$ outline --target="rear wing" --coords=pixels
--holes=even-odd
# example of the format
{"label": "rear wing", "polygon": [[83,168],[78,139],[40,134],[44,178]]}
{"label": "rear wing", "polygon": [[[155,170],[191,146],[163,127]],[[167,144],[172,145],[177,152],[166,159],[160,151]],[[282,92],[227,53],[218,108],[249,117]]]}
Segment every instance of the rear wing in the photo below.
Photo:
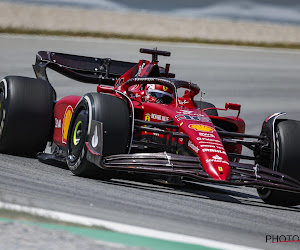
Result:
{"label": "rear wing", "polygon": [[107,85],[114,86],[115,80],[126,72],[133,67],[138,67],[138,64],[134,63],[112,60],[109,58],[103,58],[89,57],[66,54],[47,51],[39,51],[36,56],[36,61],[33,67],[35,73],[37,78],[45,80],[49,82],[46,71],[47,67],[61,74],[74,80],[86,83],[99,84],[103,84]]}

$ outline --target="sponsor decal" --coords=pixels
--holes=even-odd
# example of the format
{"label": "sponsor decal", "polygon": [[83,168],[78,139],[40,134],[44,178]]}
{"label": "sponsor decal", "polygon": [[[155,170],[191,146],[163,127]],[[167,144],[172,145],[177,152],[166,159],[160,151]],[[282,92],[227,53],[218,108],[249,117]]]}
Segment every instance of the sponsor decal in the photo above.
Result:
{"label": "sponsor decal", "polygon": [[[207,163],[213,162],[217,163],[221,163],[229,165],[229,163],[227,161],[223,160],[223,158],[218,155],[213,156],[211,159],[207,159],[206,162]],[[223,168],[222,167],[218,167],[218,170],[221,172],[223,172]]]}
{"label": "sponsor decal", "polygon": [[169,119],[169,117],[165,116],[152,113],[151,115],[151,119],[153,119],[161,121],[168,121]]}
{"label": "sponsor decal", "polygon": [[196,139],[199,141],[206,141],[204,142],[214,144],[223,145],[219,140],[215,139],[208,138],[204,137],[197,137]]}
{"label": "sponsor decal", "polygon": [[223,168],[222,167],[218,167],[219,172],[223,172]]}
{"label": "sponsor decal", "polygon": [[215,135],[214,134],[204,133],[199,132],[199,136],[213,138],[215,138]]}
{"label": "sponsor decal", "polygon": [[203,143],[211,145],[213,145],[217,148],[223,150],[224,150],[224,149],[223,145],[222,145],[218,143],[212,142],[203,141],[201,142],[200,140],[199,145],[201,145]]}
{"label": "sponsor decal", "polygon": [[179,114],[190,115],[198,115],[193,113],[195,111],[183,110],[179,110],[181,111],[177,111],[175,112]]}
{"label": "sponsor decal", "polygon": [[222,160],[223,158],[217,155],[216,155],[212,157],[214,160]]}
{"label": "sponsor decal", "polygon": [[203,133],[199,132],[199,136],[213,138],[215,138],[215,135],[213,134],[207,133]]}
{"label": "sponsor decal", "polygon": [[167,86],[163,86],[163,90],[166,91],[168,90],[168,87]]}
{"label": "sponsor decal", "polygon": [[213,148],[217,148],[213,145],[209,145],[205,144],[206,145],[200,145],[200,147]]}
{"label": "sponsor decal", "polygon": [[150,114],[148,113],[145,114],[145,119],[143,120],[147,121],[150,121]]}
{"label": "sponsor decal", "polygon": [[61,120],[56,118],[55,119],[55,128],[61,128]]}
{"label": "sponsor decal", "polygon": [[139,88],[139,84],[135,84],[137,85],[133,85],[130,90],[138,90]]}
{"label": "sponsor decal", "polygon": [[182,105],[189,104],[189,101],[187,100],[182,100],[184,101],[178,100],[179,104]]}
{"label": "sponsor decal", "polygon": [[197,153],[198,153],[199,149],[198,147],[194,145],[191,141],[188,141],[188,145],[191,149]]}
{"label": "sponsor decal", "polygon": [[191,124],[190,123],[189,128],[196,130],[195,131],[209,132],[213,132],[214,130],[215,129],[209,126],[200,124]]}
{"label": "sponsor decal", "polygon": [[202,148],[202,152],[207,152],[216,153],[225,154],[226,156],[226,152],[224,150],[212,149],[208,148],[204,148],[203,150]]}
{"label": "sponsor decal", "polygon": [[155,84],[148,84],[147,87],[149,89],[155,89]]}
{"label": "sponsor decal", "polygon": [[68,132],[71,119],[72,118],[73,110],[72,106],[69,105],[66,110],[64,116],[62,130],[62,142],[65,143],[66,143],[67,139]]}
{"label": "sponsor decal", "polygon": [[145,61],[144,63],[143,61],[142,65],[139,66],[138,72],[136,76],[139,77],[140,77],[141,73],[141,72],[144,68],[146,65]]}
{"label": "sponsor decal", "polygon": [[205,122],[211,122],[211,120],[207,117],[205,117],[201,115],[198,114],[194,115],[196,114],[191,115],[183,114],[179,114],[174,117],[178,120],[178,121],[183,120],[198,121]]}

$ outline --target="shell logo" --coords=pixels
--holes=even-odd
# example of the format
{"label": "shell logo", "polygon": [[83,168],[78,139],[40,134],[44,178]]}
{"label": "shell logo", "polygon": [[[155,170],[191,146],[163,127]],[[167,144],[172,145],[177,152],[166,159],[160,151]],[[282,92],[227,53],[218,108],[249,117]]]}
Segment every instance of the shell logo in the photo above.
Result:
{"label": "shell logo", "polygon": [[71,120],[73,112],[73,108],[70,106],[68,106],[65,112],[63,121],[62,132],[62,142],[65,143],[67,142],[67,138],[69,127]]}
{"label": "shell logo", "polygon": [[197,124],[191,124],[190,123],[189,128],[196,130],[194,131],[210,132],[211,132],[215,129],[213,128],[205,125]]}

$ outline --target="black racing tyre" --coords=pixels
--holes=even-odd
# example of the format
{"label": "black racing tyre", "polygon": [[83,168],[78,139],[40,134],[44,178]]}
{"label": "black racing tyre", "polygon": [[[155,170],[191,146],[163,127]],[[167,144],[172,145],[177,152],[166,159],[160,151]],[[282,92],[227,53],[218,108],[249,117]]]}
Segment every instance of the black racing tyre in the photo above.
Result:
{"label": "black racing tyre", "polygon": [[91,163],[86,159],[87,149],[85,142],[86,142],[88,137],[89,119],[91,114],[91,119],[103,123],[103,128],[104,132],[103,139],[103,156],[127,153],[128,147],[128,140],[130,132],[129,110],[126,103],[121,99],[107,94],[99,93],[90,93],[85,95],[75,109],[70,123],[67,141],[67,163],[69,168],[75,175],[94,179],[109,180],[115,176],[116,172],[105,170]]}
{"label": "black racing tyre", "polygon": [[35,156],[35,154],[44,150],[52,130],[53,118],[53,89],[49,82],[43,80],[18,76],[7,76],[0,83],[0,152],[21,155]]}
{"label": "black racing tyre", "polygon": [[[196,107],[200,109],[200,108],[202,109],[211,108],[215,108],[215,104],[214,106],[212,103],[201,101],[203,102],[198,101],[194,101],[196,105]],[[218,111],[215,109],[212,109],[204,111],[207,115],[218,116]]]}
{"label": "black racing tyre", "polygon": [[[300,181],[300,165],[299,167],[300,157],[299,151],[300,145],[300,122],[293,120],[281,120],[277,125],[275,129],[275,142],[276,146],[275,157],[275,169],[278,171],[288,175],[299,181]],[[265,188],[258,188],[257,190],[259,195],[262,200],[268,204],[284,206],[295,206],[300,204],[300,194],[276,190]]]}

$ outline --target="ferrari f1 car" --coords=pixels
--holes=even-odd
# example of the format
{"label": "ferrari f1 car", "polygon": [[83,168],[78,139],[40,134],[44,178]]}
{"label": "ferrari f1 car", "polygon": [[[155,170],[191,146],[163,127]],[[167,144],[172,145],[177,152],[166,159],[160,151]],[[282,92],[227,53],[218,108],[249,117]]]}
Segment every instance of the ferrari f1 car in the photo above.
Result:
{"label": "ferrari f1 car", "polygon": [[[201,100],[196,102],[194,98],[200,91],[199,87],[191,82],[175,79],[175,74],[169,71],[170,65],[164,67],[158,66],[158,56],[170,56],[170,52],[153,49],[140,49],[141,53],[152,54],[152,61],[142,60],[136,63],[118,61],[107,58],[94,58],[43,51],[38,52],[33,66],[37,79],[18,76],[7,76],[0,83],[0,151],[6,153],[29,155],[37,155],[40,161],[52,164],[66,164],[75,175],[106,180],[113,178],[116,172],[124,171],[146,175],[160,176],[165,180],[186,180],[254,187],[263,201],[269,204],[291,206],[300,204],[300,155],[298,151],[300,147],[300,121],[283,119],[283,113],[277,113],[268,117],[263,123],[260,135],[245,134],[245,123],[240,117],[240,104],[226,103],[224,108],[217,108],[212,104]],[[97,85],[97,92],[78,96],[67,96],[57,101],[55,91],[49,81],[46,72],[47,67],[65,76],[78,81]],[[220,116],[218,110],[235,110],[236,116]],[[253,156],[243,155],[242,150],[243,145],[253,152]],[[51,147],[52,153],[43,153],[48,142]],[[252,164],[240,162],[246,160]]]}

